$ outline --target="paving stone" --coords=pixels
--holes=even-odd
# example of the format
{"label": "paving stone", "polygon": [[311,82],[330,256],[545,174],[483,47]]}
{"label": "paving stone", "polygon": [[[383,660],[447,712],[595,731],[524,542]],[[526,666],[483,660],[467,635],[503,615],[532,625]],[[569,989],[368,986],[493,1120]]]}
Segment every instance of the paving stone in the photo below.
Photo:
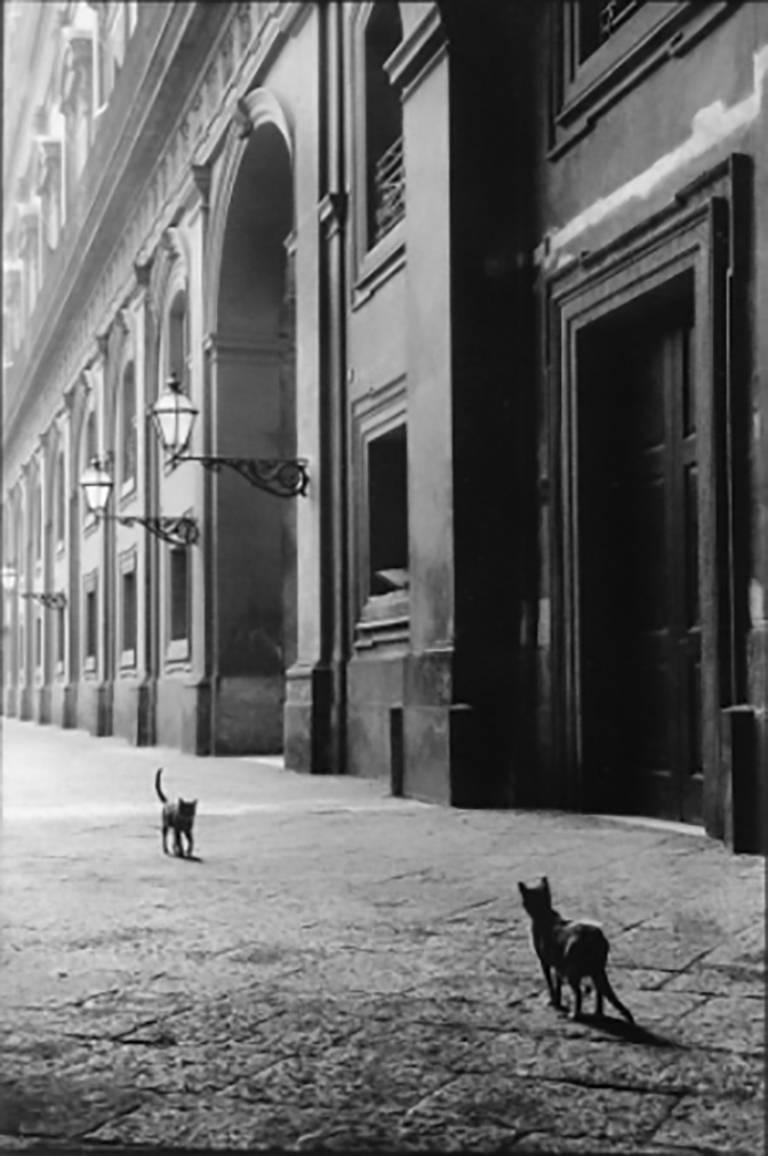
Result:
{"label": "paving stone", "polygon": [[457,1122],[482,1126],[487,1122],[521,1132],[543,1131],[562,1137],[585,1137],[591,1140],[612,1139],[644,1139],[665,1117],[677,1098],[669,1095],[636,1092],[556,1082],[544,1082],[499,1073],[484,1076],[481,1082],[468,1075],[461,1076],[423,1100],[409,1112],[402,1128],[403,1137],[429,1129],[439,1121],[446,1121],[449,1128]]}
{"label": "paving stone", "polygon": [[[522,1135],[512,1149],[515,1156],[524,1156],[528,1153],[542,1153],[567,1156],[579,1154],[611,1154],[611,1156],[637,1156],[641,1152],[646,1152],[646,1147],[633,1140],[629,1139],[625,1141],[620,1138],[602,1139],[585,1136],[560,1137],[553,1133],[532,1131]],[[703,1156],[700,1149],[679,1152],[675,1149],[666,1151],[663,1156]]]}
{"label": "paving stone", "polygon": [[[582,816],[512,812],[464,812],[382,799],[385,785],[293,775],[251,761],[193,758],[81,735],[13,724],[20,737],[9,794],[68,808],[65,817],[11,822],[2,844],[5,948],[0,983],[5,1032],[0,1078],[9,1090],[0,1148],[33,1145],[28,1127],[47,1129],[43,1144],[88,1142],[122,1153],[160,1146],[411,1151],[585,1151],[731,1155],[730,1137],[750,1144],[765,1082],[760,992],[764,967],[764,863],[756,857],[735,857],[708,840]],[[636,1032],[618,1018],[575,1023],[550,1007],[515,884],[547,872],[562,911],[603,921],[612,943],[608,974],[639,1022]],[[151,781],[156,765],[166,765],[177,790],[201,797],[200,863],[183,863],[161,856]]]}
{"label": "paving stone", "polygon": [[142,1101],[142,1096],[134,1090],[115,1087],[113,1083],[103,1084],[90,1083],[85,1086],[71,1079],[51,1075],[42,1077],[19,1072],[16,1079],[3,1079],[0,1083],[0,1133],[13,1136],[27,1136],[71,1138],[98,1126],[104,1121],[138,1107]]}
{"label": "paving stone", "polygon": [[708,995],[729,996],[737,998],[764,998],[766,981],[764,970],[743,965],[725,964],[709,965],[703,961],[682,972],[667,977],[666,988],[671,991],[687,991]]}
{"label": "paving stone", "polygon": [[652,1137],[654,1145],[660,1148],[690,1143],[692,1137],[703,1148],[726,1152],[731,1156],[753,1156],[766,1150],[766,1122],[764,1096],[759,1095],[749,1099],[725,1100],[710,1096],[687,1096],[682,1098]]}
{"label": "paving stone", "polygon": [[680,1040],[689,1047],[713,1048],[750,1054],[763,1054],[765,1042],[765,1000],[714,996],[709,998],[677,1024]]}

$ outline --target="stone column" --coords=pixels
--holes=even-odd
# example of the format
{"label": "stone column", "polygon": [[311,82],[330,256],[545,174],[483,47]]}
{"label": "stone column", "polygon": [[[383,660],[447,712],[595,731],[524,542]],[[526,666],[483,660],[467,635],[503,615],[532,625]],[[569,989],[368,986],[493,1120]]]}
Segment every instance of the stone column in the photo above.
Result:
{"label": "stone column", "polygon": [[[49,593],[53,591],[53,548],[51,518],[51,443],[50,430],[39,438],[37,455],[40,492],[40,532],[41,552],[37,588],[41,592]],[[38,723],[50,723],[52,668],[53,657],[52,650],[52,616],[55,612],[38,601],[34,606],[40,621],[40,663],[35,676],[35,718]]]}
{"label": "stone column", "polygon": [[346,662],[348,658],[347,617],[348,594],[346,481],[346,229],[343,14],[339,5],[319,9],[318,17],[324,22],[320,66],[323,102],[316,126],[320,169],[326,178],[315,221],[302,201],[308,190],[297,182],[297,423],[299,452],[310,454],[313,467],[308,501],[299,500],[298,516],[298,656],[287,676],[284,736],[285,764],[295,770],[342,773],[346,768]]}
{"label": "stone column", "polygon": [[[151,325],[148,287],[150,267],[148,263],[134,266],[135,280],[132,292],[124,308],[125,319],[132,344],[136,403],[136,483],[138,490],[138,501],[143,504],[142,514],[150,513],[146,486],[148,440],[154,437],[151,420],[147,413],[149,407],[147,364],[149,353]],[[133,738],[137,745],[147,745],[155,742],[155,699],[156,679],[152,668],[149,632],[151,622],[150,575],[150,558],[147,546],[147,535],[142,532],[135,538],[136,554],[136,669],[137,675]]]}

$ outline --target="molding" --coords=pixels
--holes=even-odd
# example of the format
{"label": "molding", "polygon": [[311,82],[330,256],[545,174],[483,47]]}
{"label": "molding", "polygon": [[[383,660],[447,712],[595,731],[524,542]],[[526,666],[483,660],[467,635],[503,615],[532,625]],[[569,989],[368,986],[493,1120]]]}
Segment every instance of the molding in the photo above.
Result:
{"label": "molding", "polygon": [[748,455],[751,333],[747,308],[751,158],[734,154],[674,193],[665,207],[568,267],[543,277],[547,326],[544,357],[549,371],[548,427],[544,468],[551,483],[550,553],[553,563],[551,587],[553,633],[551,647],[553,669],[559,672],[552,707],[563,721],[557,740],[561,765],[578,773],[580,721],[580,688],[577,494],[579,466],[575,440],[578,420],[578,376],[576,353],[581,332],[596,321],[605,321],[630,302],[641,302],[674,278],[689,277],[696,320],[696,357],[701,377],[698,404],[700,542],[706,544],[701,551],[703,712],[705,762],[704,811],[708,830],[715,835],[722,821],[722,775],[715,750],[719,741],[718,708],[745,700],[747,678],[749,547]]}
{"label": "molding", "polygon": [[437,4],[433,4],[430,10],[414,28],[404,33],[404,37],[385,63],[385,69],[392,83],[401,88],[405,100],[445,54],[448,46],[447,35]]}
{"label": "molding", "polygon": [[579,4],[572,1],[567,4],[553,5],[550,10],[553,27],[550,37],[551,95],[549,160],[553,161],[591,132],[598,119],[650,74],[669,60],[683,56],[721,21],[738,9],[741,1],[718,0],[714,3],[704,4],[693,1],[642,4],[619,30],[582,63],[574,66],[573,76],[568,75],[569,64],[567,58],[573,47],[571,27]]}
{"label": "molding", "polygon": [[[327,192],[318,205],[318,216],[327,240],[329,240],[342,230],[347,220],[349,204],[349,196],[345,191]],[[291,234],[295,247],[295,231]]]}

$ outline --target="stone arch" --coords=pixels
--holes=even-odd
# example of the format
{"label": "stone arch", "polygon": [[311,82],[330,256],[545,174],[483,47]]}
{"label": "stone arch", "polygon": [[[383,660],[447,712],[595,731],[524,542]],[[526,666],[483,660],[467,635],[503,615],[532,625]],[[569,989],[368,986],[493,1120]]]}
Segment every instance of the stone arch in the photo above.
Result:
{"label": "stone arch", "polygon": [[255,133],[270,127],[280,135],[286,148],[292,173],[294,160],[294,131],[291,118],[275,94],[265,88],[256,88],[238,102],[237,114],[230,124],[215,184],[211,208],[207,267],[209,275],[206,288],[205,321],[208,331],[217,332],[218,301],[225,234],[235,187],[244,157]]}
{"label": "stone arch", "polygon": [[146,387],[146,401],[149,406],[155,400],[163,385],[164,366],[166,359],[167,323],[168,313],[174,298],[183,290],[189,310],[190,276],[190,261],[187,243],[181,231],[174,228],[166,230],[153,262],[149,286],[151,325],[148,340],[150,354]]}
{"label": "stone arch", "polygon": [[[211,339],[209,356],[212,426],[209,431],[213,452],[229,457],[283,459],[296,457],[295,383],[291,261],[294,224],[294,178],[292,136],[288,117],[272,94],[258,89],[240,103],[239,136],[233,124],[215,191],[209,249],[206,311]],[[214,736],[218,749],[276,752],[282,748],[282,706],[285,693],[285,672],[294,662],[296,649],[296,504],[251,487],[233,472],[223,472],[215,477],[212,493],[216,534],[212,541],[215,632],[213,664],[218,673],[220,702],[215,717],[226,721],[227,732]]]}
{"label": "stone arch", "polygon": [[107,340],[106,375],[104,398],[105,407],[104,422],[105,444],[103,448],[105,453],[110,451],[117,454],[118,421],[121,399],[120,395],[123,371],[127,360],[133,358],[133,340],[125,317],[121,309],[116,315],[111,326]]}

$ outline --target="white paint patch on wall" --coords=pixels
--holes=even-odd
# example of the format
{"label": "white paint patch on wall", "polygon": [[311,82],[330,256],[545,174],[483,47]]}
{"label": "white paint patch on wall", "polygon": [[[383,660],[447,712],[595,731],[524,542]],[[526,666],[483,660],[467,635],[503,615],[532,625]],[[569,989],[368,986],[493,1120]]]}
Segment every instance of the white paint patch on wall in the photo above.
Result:
{"label": "white paint patch on wall", "polygon": [[728,109],[720,99],[699,110],[693,118],[690,135],[677,147],[658,159],[654,164],[584,210],[561,228],[548,233],[533,254],[536,264],[549,268],[557,267],[574,259],[574,254],[563,252],[579,235],[603,221],[632,200],[647,198],[674,173],[755,121],[763,105],[768,71],[768,44],[753,54],[753,91]]}
{"label": "white paint patch on wall", "polygon": [[766,620],[765,613],[765,603],[764,590],[762,584],[754,578],[750,581],[749,600],[750,615],[752,626],[757,628],[765,624]]}

